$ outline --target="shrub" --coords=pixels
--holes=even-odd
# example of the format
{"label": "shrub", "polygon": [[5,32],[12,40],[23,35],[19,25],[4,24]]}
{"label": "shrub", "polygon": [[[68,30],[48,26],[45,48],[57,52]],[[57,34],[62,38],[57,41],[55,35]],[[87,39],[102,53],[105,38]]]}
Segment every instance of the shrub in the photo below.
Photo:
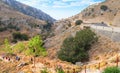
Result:
{"label": "shrub", "polygon": [[16,32],[12,34],[13,38],[13,39],[20,40],[28,40],[28,36],[25,34],[21,34],[20,32]]}
{"label": "shrub", "polygon": [[105,5],[102,5],[100,8],[101,10],[105,11],[109,8]]}
{"label": "shrub", "polygon": [[57,66],[55,70],[56,70],[57,73],[65,73],[61,66]]}
{"label": "shrub", "polygon": [[62,70],[64,69],[58,69],[57,73],[66,73]]}
{"label": "shrub", "polygon": [[70,37],[65,39],[63,43],[60,51],[58,51],[58,58],[62,60],[74,63],[80,61],[84,61],[88,60],[89,57],[87,52],[90,48],[91,44],[95,42],[96,40],[97,42],[97,38],[94,32],[93,32],[89,29],[85,29],[83,30],[82,30],[78,32],[77,32],[75,37]]}
{"label": "shrub", "polygon": [[0,27],[0,32],[2,32],[8,29],[5,27]]}
{"label": "shrub", "polygon": [[44,70],[41,70],[41,73],[48,73],[48,71],[46,67]]}
{"label": "shrub", "polygon": [[17,41],[18,40],[14,39],[10,42],[15,43],[17,43]]}
{"label": "shrub", "polygon": [[17,43],[14,47],[14,52],[19,53],[23,52],[25,49],[25,45],[21,42],[19,43]]}
{"label": "shrub", "polygon": [[82,20],[78,20],[74,23],[77,25],[79,25],[84,22]]}
{"label": "shrub", "polygon": [[109,67],[105,69],[102,73],[120,73],[120,68],[116,67]]}

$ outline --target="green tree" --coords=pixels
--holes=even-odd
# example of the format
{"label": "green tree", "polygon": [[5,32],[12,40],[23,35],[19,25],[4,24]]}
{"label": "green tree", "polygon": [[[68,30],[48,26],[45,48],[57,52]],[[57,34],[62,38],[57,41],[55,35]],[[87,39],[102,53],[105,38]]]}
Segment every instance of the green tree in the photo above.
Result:
{"label": "green tree", "polygon": [[82,46],[85,50],[89,50],[91,45],[95,42],[96,42],[98,38],[97,38],[96,34],[89,29],[85,29],[83,30],[82,30],[76,33],[75,40],[77,45],[78,44],[81,48]]}
{"label": "green tree", "polygon": [[95,42],[97,38],[94,32],[93,32],[89,29],[86,29],[82,30],[78,32],[77,32],[75,37],[70,37],[65,39],[60,50],[59,52],[58,50],[58,58],[62,60],[74,63],[78,61],[82,61],[80,62],[85,61],[87,61],[89,58],[89,56],[87,52],[90,48],[91,44]]}
{"label": "green tree", "polygon": [[78,20],[74,23],[77,25],[79,25],[84,22],[82,20]]}
{"label": "green tree", "polygon": [[43,48],[43,42],[41,37],[40,36],[36,36],[31,39],[30,40],[28,43],[29,50],[28,48],[27,51],[27,55],[40,56],[46,56],[47,54],[46,50],[47,49]]}
{"label": "green tree", "polygon": [[40,36],[36,36],[31,39],[30,40],[28,43],[28,45],[29,49],[26,50],[26,54],[29,55],[35,56],[34,57],[34,63],[33,61],[35,67],[35,57],[38,56],[46,56],[47,54],[46,50],[47,49],[43,48],[43,42],[41,37]]}
{"label": "green tree", "polygon": [[28,40],[28,36],[25,34],[21,34],[20,32],[16,32],[12,34],[14,40]]}
{"label": "green tree", "polygon": [[5,39],[4,43],[5,45],[5,46],[4,50],[8,53],[12,54],[13,52],[13,51],[8,40],[9,39]]}
{"label": "green tree", "polygon": [[108,67],[101,73],[120,73],[120,68],[116,67]]}
{"label": "green tree", "polygon": [[105,5],[102,5],[100,8],[101,10],[105,11],[109,8]]}

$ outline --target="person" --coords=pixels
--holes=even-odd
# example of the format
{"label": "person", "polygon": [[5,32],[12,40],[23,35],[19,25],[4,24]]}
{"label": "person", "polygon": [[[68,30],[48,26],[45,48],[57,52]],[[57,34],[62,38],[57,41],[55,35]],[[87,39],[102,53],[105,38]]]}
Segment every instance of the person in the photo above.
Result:
{"label": "person", "polygon": [[19,61],[20,59],[20,57],[16,56],[16,60]]}
{"label": "person", "polygon": [[10,61],[10,58],[8,58],[8,61]]}

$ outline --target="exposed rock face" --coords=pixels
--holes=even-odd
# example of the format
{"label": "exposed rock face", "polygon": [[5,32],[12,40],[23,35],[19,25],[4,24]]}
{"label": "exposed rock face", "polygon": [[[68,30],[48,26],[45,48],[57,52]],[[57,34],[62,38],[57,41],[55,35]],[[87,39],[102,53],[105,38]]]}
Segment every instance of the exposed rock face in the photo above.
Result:
{"label": "exposed rock face", "polygon": [[36,18],[41,19],[39,20],[44,20],[50,23],[52,23],[56,20],[55,19],[51,17],[47,14],[42,11],[27,5],[21,3],[14,0],[1,0],[4,2],[9,5],[13,8],[22,13],[33,17]]}

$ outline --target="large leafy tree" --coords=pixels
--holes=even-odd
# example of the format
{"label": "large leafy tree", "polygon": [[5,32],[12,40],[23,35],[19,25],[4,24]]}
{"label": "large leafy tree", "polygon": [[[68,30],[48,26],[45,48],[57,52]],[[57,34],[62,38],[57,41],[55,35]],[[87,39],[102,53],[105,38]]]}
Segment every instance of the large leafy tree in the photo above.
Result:
{"label": "large leafy tree", "polygon": [[96,34],[89,29],[85,29],[83,30],[82,30],[76,33],[75,40],[76,44],[80,45],[78,46],[80,47],[84,47],[84,48],[86,51],[89,50],[91,45],[96,41],[97,41],[98,38],[97,38]]}
{"label": "large leafy tree", "polygon": [[84,29],[86,30],[82,30],[78,32],[77,32],[75,37],[70,37],[65,39],[61,48],[59,52],[58,53],[58,58],[60,58],[62,60],[74,63],[80,61],[84,61],[88,60],[89,57],[87,52],[90,48],[91,44],[95,42],[97,38],[94,32],[93,32],[89,29]]}

